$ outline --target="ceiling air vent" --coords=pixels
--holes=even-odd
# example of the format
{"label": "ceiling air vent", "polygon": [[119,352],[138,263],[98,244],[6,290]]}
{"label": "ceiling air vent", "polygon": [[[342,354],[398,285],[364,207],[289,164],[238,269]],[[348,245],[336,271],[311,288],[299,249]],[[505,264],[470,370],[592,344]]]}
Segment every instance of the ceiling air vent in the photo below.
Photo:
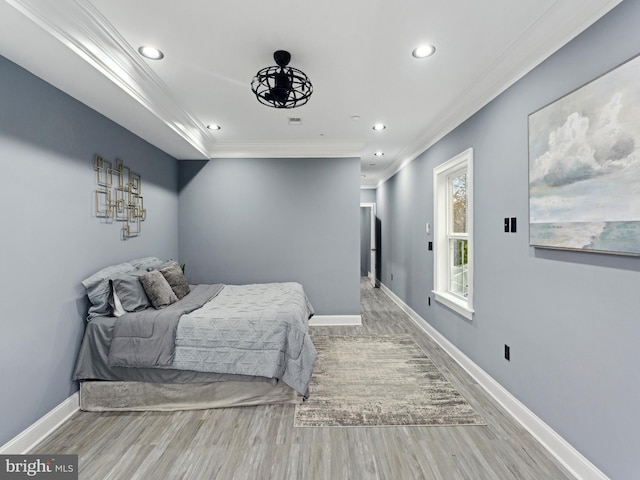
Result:
{"label": "ceiling air vent", "polygon": [[291,125],[302,125],[302,119],[299,117],[289,117],[289,119],[288,123]]}

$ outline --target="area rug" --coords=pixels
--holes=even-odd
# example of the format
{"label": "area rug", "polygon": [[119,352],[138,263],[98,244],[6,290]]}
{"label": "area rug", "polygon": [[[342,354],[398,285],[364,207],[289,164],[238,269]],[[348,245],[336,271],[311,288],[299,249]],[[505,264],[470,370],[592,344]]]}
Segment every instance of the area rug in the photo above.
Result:
{"label": "area rug", "polygon": [[310,398],[302,404],[296,405],[294,426],[299,427],[314,427],[337,426],[347,427],[388,426],[426,426],[485,425],[484,420],[441,373],[409,335],[382,335],[332,336],[313,336],[313,341],[318,351],[318,356],[309,388]]}

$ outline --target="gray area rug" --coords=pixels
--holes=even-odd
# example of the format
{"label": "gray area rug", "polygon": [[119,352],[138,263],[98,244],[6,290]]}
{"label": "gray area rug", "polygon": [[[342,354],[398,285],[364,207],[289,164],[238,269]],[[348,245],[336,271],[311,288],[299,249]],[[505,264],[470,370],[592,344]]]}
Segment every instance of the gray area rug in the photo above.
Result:
{"label": "gray area rug", "polygon": [[331,336],[313,336],[313,341],[319,353],[310,385],[310,398],[302,404],[296,405],[294,426],[299,427],[338,426],[392,426],[396,425],[413,426],[486,425],[484,421],[436,367],[409,335],[381,335]]}

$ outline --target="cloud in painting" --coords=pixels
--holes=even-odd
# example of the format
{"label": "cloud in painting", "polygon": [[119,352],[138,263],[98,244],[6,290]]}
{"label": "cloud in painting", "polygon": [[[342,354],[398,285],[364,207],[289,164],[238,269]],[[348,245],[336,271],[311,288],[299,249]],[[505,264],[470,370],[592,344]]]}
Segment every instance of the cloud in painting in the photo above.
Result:
{"label": "cloud in painting", "polygon": [[593,120],[577,112],[571,113],[562,126],[549,134],[547,151],[532,161],[530,171],[530,186],[541,185],[556,187],[570,184],[598,176],[609,174],[621,170],[636,160],[634,153],[636,145],[634,139],[619,125],[618,116],[622,107],[622,96],[617,92]]}

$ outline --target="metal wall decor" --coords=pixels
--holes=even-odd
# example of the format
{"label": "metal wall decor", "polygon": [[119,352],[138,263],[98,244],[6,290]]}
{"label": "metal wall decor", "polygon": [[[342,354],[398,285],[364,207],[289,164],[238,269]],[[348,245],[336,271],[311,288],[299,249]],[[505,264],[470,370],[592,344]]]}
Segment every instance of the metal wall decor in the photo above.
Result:
{"label": "metal wall decor", "polygon": [[147,213],[144,207],[144,200],[141,194],[141,177],[125,166],[122,160],[116,158],[115,169],[110,161],[106,160],[101,155],[94,155],[94,167],[96,171],[98,187],[95,191],[95,211],[96,217],[105,219],[110,223],[114,221],[122,222],[121,235],[123,240],[139,235],[141,231],[141,222],[145,220]]}
{"label": "metal wall decor", "polygon": [[313,87],[309,79],[304,72],[288,66],[291,56],[289,52],[282,50],[277,50],[273,56],[277,65],[264,68],[257,72],[251,83],[252,90],[259,102],[265,105],[275,108],[293,108],[301,106],[307,103],[313,91]]}

